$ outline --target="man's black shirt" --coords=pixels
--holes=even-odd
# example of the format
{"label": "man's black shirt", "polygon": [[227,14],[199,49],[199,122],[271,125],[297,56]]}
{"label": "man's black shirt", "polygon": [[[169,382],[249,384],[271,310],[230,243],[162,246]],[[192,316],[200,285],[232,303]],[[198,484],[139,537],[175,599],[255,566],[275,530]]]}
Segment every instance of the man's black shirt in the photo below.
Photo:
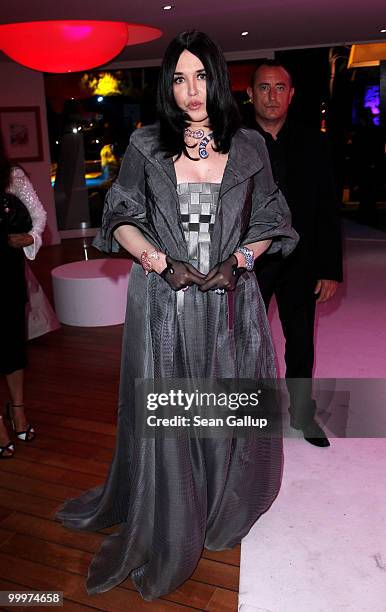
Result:
{"label": "man's black shirt", "polygon": [[292,223],[301,238],[293,255],[293,260],[306,267],[315,279],[342,280],[342,265],[340,223],[337,197],[328,143],[325,135],[307,126],[296,124],[287,119],[276,140],[256,123],[254,127],[261,133],[265,140],[271,162],[273,176],[286,199],[292,215]]}
{"label": "man's black shirt", "polygon": [[275,182],[277,183],[284,195],[286,195],[286,187],[288,180],[288,158],[287,160],[288,153],[286,144],[287,144],[286,132],[288,132],[285,125],[275,140],[270,133],[266,132],[257,124],[256,125],[258,130],[264,138],[268,151],[271,163],[272,171]]}

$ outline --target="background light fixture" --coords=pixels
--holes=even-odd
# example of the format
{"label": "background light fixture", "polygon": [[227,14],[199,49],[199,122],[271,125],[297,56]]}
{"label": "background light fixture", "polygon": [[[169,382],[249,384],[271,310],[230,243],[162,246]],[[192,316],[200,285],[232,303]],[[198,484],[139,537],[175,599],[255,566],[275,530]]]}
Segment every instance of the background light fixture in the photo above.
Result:
{"label": "background light fixture", "polygon": [[369,44],[356,44],[352,45],[348,62],[348,68],[355,68],[379,66],[381,61],[386,61],[386,43],[371,43]]}
{"label": "background light fixture", "polygon": [[250,33],[247,31],[243,31],[241,34],[241,36],[246,36]]}
{"label": "background light fixture", "polygon": [[125,46],[143,43],[159,38],[162,34],[161,30],[148,26],[123,22],[82,20],[65,20],[63,21],[43,21],[6,24],[0,26],[0,49],[13,60],[27,67],[44,72],[60,73],[82,71],[87,70],[106,63],[120,53]]}

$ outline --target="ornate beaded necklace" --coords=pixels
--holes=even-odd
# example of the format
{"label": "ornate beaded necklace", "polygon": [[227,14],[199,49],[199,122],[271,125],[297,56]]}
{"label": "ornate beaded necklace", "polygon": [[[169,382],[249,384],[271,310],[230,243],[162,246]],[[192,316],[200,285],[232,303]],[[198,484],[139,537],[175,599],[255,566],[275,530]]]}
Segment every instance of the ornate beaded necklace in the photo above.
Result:
{"label": "ornate beaded necklace", "polygon": [[205,138],[203,129],[191,130],[189,128],[185,128],[184,132],[185,136],[194,138],[195,139],[202,139],[198,145],[198,151],[200,159],[206,159],[209,155],[206,149],[207,145],[213,138],[213,133],[209,133]]}
{"label": "ornate beaded necklace", "polygon": [[204,136],[204,132],[202,129],[192,130],[189,128],[185,128],[184,132],[185,136],[194,138],[195,139],[202,139]]}

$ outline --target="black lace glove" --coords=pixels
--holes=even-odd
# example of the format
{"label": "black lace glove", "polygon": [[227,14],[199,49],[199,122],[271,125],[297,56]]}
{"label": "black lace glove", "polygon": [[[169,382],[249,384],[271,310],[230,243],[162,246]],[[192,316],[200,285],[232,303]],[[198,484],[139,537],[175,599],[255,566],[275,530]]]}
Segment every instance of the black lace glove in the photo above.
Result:
{"label": "black lace glove", "polygon": [[240,276],[246,271],[246,268],[238,267],[238,262],[236,256],[233,254],[222,262],[217,264],[209,272],[206,277],[205,281],[206,282],[199,287],[200,291],[217,290],[218,293],[222,293],[225,291],[232,291],[235,289]]}
{"label": "black lace glove", "polygon": [[160,274],[175,292],[176,291],[187,288],[195,284],[200,285],[204,283],[206,278],[205,275],[200,272],[195,268],[191,264],[173,259],[169,256],[166,256],[167,267]]}

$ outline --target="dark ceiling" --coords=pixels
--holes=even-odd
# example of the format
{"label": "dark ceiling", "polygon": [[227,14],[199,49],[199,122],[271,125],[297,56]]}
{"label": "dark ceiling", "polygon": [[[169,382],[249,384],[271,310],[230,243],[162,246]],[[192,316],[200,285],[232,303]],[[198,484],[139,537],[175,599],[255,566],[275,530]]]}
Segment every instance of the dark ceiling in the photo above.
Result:
{"label": "dark ceiling", "polygon": [[[386,24],[386,0],[275,0],[170,0],[174,8],[168,11],[163,10],[164,1],[156,0],[65,0],[57,3],[50,0],[18,0],[14,3],[3,0],[0,16],[0,23],[57,19],[105,19],[141,23],[158,27],[165,33],[161,38],[150,43],[124,48],[117,61],[134,61],[139,64],[144,60],[148,64],[161,58],[166,45],[178,32],[189,29],[199,29],[206,32],[219,43],[230,59],[245,59],[253,57],[255,50],[338,45],[354,42],[386,40],[386,35],[379,32]],[[249,31],[248,36],[241,37],[241,31]]]}

